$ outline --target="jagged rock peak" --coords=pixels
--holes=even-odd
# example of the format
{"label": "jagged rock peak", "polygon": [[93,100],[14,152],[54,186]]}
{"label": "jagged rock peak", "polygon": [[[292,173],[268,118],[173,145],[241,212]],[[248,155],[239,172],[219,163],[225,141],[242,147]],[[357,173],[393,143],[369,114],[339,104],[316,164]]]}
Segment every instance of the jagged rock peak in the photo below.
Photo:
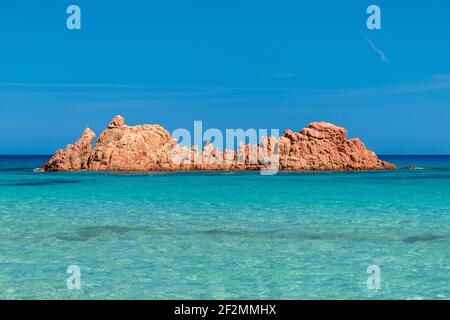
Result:
{"label": "jagged rock peak", "polygon": [[125,125],[125,121],[123,117],[120,115],[116,115],[112,120],[109,125],[108,127],[111,128],[115,127],[119,127]]}

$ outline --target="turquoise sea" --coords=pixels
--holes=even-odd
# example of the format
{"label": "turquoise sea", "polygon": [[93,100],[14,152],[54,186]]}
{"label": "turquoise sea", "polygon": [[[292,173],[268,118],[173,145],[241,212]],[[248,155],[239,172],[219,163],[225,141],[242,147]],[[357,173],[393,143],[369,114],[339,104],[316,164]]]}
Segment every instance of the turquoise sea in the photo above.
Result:
{"label": "turquoise sea", "polygon": [[[91,173],[41,173],[33,171],[47,160],[49,156],[1,156],[0,161],[0,299],[315,299],[450,299],[450,156],[390,156],[380,157],[401,166],[414,165],[419,169],[387,172],[326,173],[281,173],[275,176],[262,176],[257,173],[181,173],[169,174]],[[66,285],[68,265],[77,265],[81,271],[81,290],[69,290]],[[378,265],[381,271],[381,289],[368,289],[368,265]]]}

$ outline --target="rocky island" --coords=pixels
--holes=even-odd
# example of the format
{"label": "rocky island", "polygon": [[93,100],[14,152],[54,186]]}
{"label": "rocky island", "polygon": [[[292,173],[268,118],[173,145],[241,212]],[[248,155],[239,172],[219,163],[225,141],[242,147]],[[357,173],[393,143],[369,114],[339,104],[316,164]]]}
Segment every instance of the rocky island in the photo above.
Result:
{"label": "rocky island", "polygon": [[315,122],[298,132],[286,130],[281,138],[263,137],[260,144],[256,145],[241,143],[236,151],[232,150],[219,151],[207,142],[200,152],[198,146],[183,147],[160,125],[146,125],[127,126],[122,116],[116,116],[101,134],[93,147],[95,133],[87,127],[79,140],[56,152],[40,171],[142,171],[204,171],[208,170],[237,171],[260,170],[269,166],[276,166],[276,170],[289,171],[318,171],[383,170],[396,169],[395,165],[382,161],[357,138],[347,140],[347,131],[343,128],[324,122]]}

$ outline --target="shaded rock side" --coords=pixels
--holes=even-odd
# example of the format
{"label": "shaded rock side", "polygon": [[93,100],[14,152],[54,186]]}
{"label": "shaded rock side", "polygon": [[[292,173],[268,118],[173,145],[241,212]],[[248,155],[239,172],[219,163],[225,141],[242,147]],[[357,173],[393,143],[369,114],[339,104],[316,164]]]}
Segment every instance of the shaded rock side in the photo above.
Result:
{"label": "shaded rock side", "polygon": [[259,145],[250,145],[241,143],[236,151],[228,150],[221,152],[208,143],[200,151],[197,146],[181,147],[164,128],[158,125],[149,125],[127,126],[122,116],[116,116],[99,137],[93,149],[92,145],[95,135],[90,129],[86,129],[80,139],[73,145],[68,145],[65,150],[58,150],[55,154],[43,167],[41,171],[75,171],[79,170],[100,171],[179,171],[208,170],[241,171],[276,168],[276,170],[295,171],[331,170],[335,171],[354,170],[386,170],[397,169],[394,165],[378,159],[375,153],[367,149],[358,138],[347,140],[347,131],[343,128],[324,122],[313,122],[299,132],[286,130],[281,138],[263,137]]}

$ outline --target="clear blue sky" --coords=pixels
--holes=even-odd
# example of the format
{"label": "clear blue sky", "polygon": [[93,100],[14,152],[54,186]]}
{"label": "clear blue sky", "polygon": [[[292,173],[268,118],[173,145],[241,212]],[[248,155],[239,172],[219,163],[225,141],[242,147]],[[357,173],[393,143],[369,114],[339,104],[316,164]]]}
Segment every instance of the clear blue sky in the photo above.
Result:
{"label": "clear blue sky", "polygon": [[[90,126],[98,135],[116,113],[123,115],[128,124],[159,123],[171,131],[179,127],[192,128],[193,120],[202,120],[205,128],[273,128],[298,130],[313,121],[328,121],[347,128],[351,137],[358,136],[373,150],[381,154],[450,154],[450,4],[449,0],[379,1],[344,0],[340,1],[275,1],[211,0],[203,1],[169,0],[159,1],[53,0],[33,1],[0,1],[0,136],[0,154],[49,154],[78,138],[84,127]],[[82,12],[82,31],[69,31],[66,27],[66,8],[71,4],[80,5]],[[376,3],[382,8],[382,29],[371,31],[366,28],[366,7]],[[386,61],[381,58],[380,51],[386,55]]]}

